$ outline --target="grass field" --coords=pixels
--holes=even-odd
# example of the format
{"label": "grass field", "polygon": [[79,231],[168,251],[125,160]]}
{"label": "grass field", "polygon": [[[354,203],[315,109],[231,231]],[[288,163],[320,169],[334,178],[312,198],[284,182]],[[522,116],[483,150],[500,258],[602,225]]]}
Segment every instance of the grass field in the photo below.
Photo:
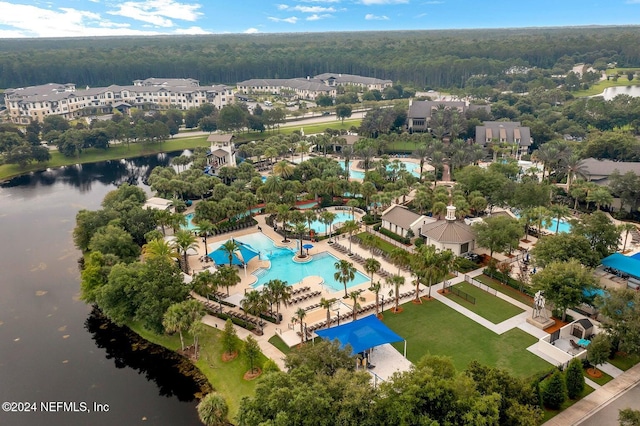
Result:
{"label": "grass field", "polygon": [[530,297],[513,288],[501,283],[494,279],[483,274],[482,274],[475,277],[476,280],[516,300],[520,302],[530,306],[532,305],[533,299]]}
{"label": "grass field", "polygon": [[396,247],[396,246],[382,239],[375,235],[366,232],[362,232],[356,235],[357,236],[361,238],[363,234],[368,234],[372,235],[375,239],[376,243],[375,247],[378,248],[384,252],[388,254],[390,254]]}
{"label": "grass field", "polygon": [[[403,305],[404,311],[399,314],[385,314],[384,322],[397,333],[407,340],[407,358],[414,363],[427,354],[449,356],[459,370],[464,370],[473,359],[490,366],[503,368],[520,377],[529,377],[553,367],[549,363],[527,351],[527,347],[537,342],[536,338],[519,329],[513,329],[501,335],[496,334],[441,303],[434,300],[418,305],[409,302]],[[395,344],[397,349],[402,351],[404,342]]]}
{"label": "grass field", "polygon": [[270,343],[278,349],[284,354],[287,355],[290,351],[291,353],[291,348],[283,341],[281,337],[276,334],[275,334],[267,341]]}
{"label": "grass field", "polygon": [[584,389],[580,396],[576,400],[572,400],[568,399],[564,402],[559,410],[552,410],[544,408],[543,423],[549,420],[553,417],[574,404],[594,391],[595,390],[586,384]]}
{"label": "grass field", "polygon": [[446,297],[458,304],[481,316],[495,324],[497,324],[521,313],[525,311],[497,297],[466,282],[463,282],[452,286],[476,298],[475,305],[461,297],[449,292]]}
{"label": "grass field", "polygon": [[584,376],[601,386],[605,385],[607,383],[612,380],[614,378],[601,370],[598,370],[602,373],[601,377],[597,378],[590,376],[584,370]]}
{"label": "grass field", "polygon": [[639,362],[640,362],[640,356],[636,355],[630,355],[616,354],[615,358],[607,360],[609,363],[624,371],[628,370]]}
{"label": "grass field", "polygon": [[[244,373],[249,370],[249,361],[243,354],[242,350],[237,358],[229,362],[222,362],[222,346],[219,341],[222,332],[207,326],[205,332],[200,339],[201,350],[199,359],[195,364],[208,379],[215,390],[223,395],[229,407],[229,418],[233,419],[237,413],[241,399],[245,396],[252,396],[255,391],[255,381],[247,381],[243,379]],[[135,324],[130,324],[131,329],[145,339],[152,342],[173,350],[180,349],[179,335],[159,335],[150,332]],[[265,362],[266,358],[262,353],[256,363],[259,367]],[[190,344],[193,340],[185,334],[185,344]]]}

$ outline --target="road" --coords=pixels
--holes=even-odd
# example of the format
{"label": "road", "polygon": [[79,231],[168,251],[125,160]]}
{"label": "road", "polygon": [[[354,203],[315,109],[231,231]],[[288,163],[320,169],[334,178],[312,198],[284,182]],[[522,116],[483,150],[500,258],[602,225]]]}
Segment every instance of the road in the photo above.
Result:
{"label": "road", "polygon": [[626,392],[602,408],[596,413],[579,424],[581,426],[591,426],[614,425],[618,425],[618,416],[619,410],[627,408],[632,408],[636,410],[640,409],[640,384],[637,384]]}
{"label": "road", "polygon": [[[322,123],[332,123],[338,120],[335,115],[325,116],[318,114],[312,117],[297,119],[290,119],[279,127],[281,128],[298,127],[304,128],[304,126]],[[198,136],[208,135],[210,132],[196,131],[185,131],[173,136],[173,138],[180,138]],[[362,119],[366,113],[366,111],[357,111],[352,114],[351,119]]]}

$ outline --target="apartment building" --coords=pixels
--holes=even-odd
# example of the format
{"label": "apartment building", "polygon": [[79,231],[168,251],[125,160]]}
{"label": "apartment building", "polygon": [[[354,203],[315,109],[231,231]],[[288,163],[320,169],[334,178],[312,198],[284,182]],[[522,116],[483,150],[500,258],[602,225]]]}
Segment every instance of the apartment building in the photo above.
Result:
{"label": "apartment building", "polygon": [[115,85],[78,90],[74,84],[51,83],[23,88],[5,90],[5,104],[13,123],[26,124],[31,120],[43,121],[47,115],[60,115],[67,119],[72,119],[84,116],[111,112],[115,106],[143,107],[150,109],[165,109],[174,108],[185,110],[198,107],[207,103],[212,104],[219,109],[233,101],[233,88],[223,85],[200,86],[198,81],[193,79],[167,79],[151,78],[144,80],[135,80],[133,85],[127,86]]}

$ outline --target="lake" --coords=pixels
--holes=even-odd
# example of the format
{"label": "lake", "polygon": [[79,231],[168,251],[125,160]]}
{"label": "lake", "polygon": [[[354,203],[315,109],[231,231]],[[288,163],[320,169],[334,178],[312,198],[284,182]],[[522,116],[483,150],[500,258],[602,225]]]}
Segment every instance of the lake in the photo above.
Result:
{"label": "lake", "polygon": [[617,86],[606,88],[602,94],[597,96],[603,96],[605,100],[611,100],[619,95],[626,95],[634,97],[640,97],[640,86],[636,85],[631,86]]}
{"label": "lake", "polygon": [[74,402],[77,408],[81,402],[108,404],[109,412],[75,413],[66,412],[8,413],[0,411],[0,425],[135,425],[199,425],[193,395],[198,389],[191,380],[184,380],[174,360],[157,347],[151,346],[135,350],[126,334],[97,317],[90,306],[79,300],[79,273],[77,262],[81,254],[73,245],[72,236],[76,213],[81,209],[98,209],[105,194],[123,182],[140,183],[155,165],[167,165],[171,155],[162,154],[151,157],[74,166],[19,177],[0,185],[0,346],[0,401],[35,402],[39,410],[41,403]]}

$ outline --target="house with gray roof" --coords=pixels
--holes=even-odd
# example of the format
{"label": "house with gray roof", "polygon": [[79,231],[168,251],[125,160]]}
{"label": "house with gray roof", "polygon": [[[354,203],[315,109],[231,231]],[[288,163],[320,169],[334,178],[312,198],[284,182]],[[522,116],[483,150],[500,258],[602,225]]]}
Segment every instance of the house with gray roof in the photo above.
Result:
{"label": "house with gray roof", "polygon": [[482,126],[476,126],[476,135],[475,142],[485,147],[494,143],[514,145],[518,145],[518,156],[528,153],[529,148],[533,142],[529,127],[522,126],[520,122],[492,121],[485,121]]}
{"label": "house with gray roof", "polygon": [[475,244],[476,236],[471,226],[463,222],[457,220],[455,215],[456,207],[451,205],[447,207],[447,213],[444,220],[439,220],[424,224],[420,230],[419,235],[425,239],[425,244],[434,246],[440,250],[451,250],[454,254],[458,256],[471,251],[475,248]]}
{"label": "house with gray roof", "polygon": [[473,110],[484,109],[490,112],[490,105],[470,105],[463,101],[419,101],[409,100],[409,108],[407,116],[407,129],[411,132],[423,132],[428,131],[430,127],[429,125],[433,111],[443,107],[450,110],[456,109],[462,116],[469,110]]}
{"label": "house with gray roof", "polygon": [[403,206],[395,204],[391,204],[381,215],[382,222],[381,226],[386,229],[403,237],[407,237],[407,233],[411,230],[414,236],[418,236],[423,225],[436,221],[434,219],[426,216],[415,213]]}
{"label": "house with gray roof", "polygon": [[594,182],[600,185],[608,185],[610,176],[614,171],[618,171],[622,175],[623,175],[630,171],[640,177],[640,162],[621,162],[602,159],[588,158],[581,161],[582,170],[580,173],[588,181]]}

